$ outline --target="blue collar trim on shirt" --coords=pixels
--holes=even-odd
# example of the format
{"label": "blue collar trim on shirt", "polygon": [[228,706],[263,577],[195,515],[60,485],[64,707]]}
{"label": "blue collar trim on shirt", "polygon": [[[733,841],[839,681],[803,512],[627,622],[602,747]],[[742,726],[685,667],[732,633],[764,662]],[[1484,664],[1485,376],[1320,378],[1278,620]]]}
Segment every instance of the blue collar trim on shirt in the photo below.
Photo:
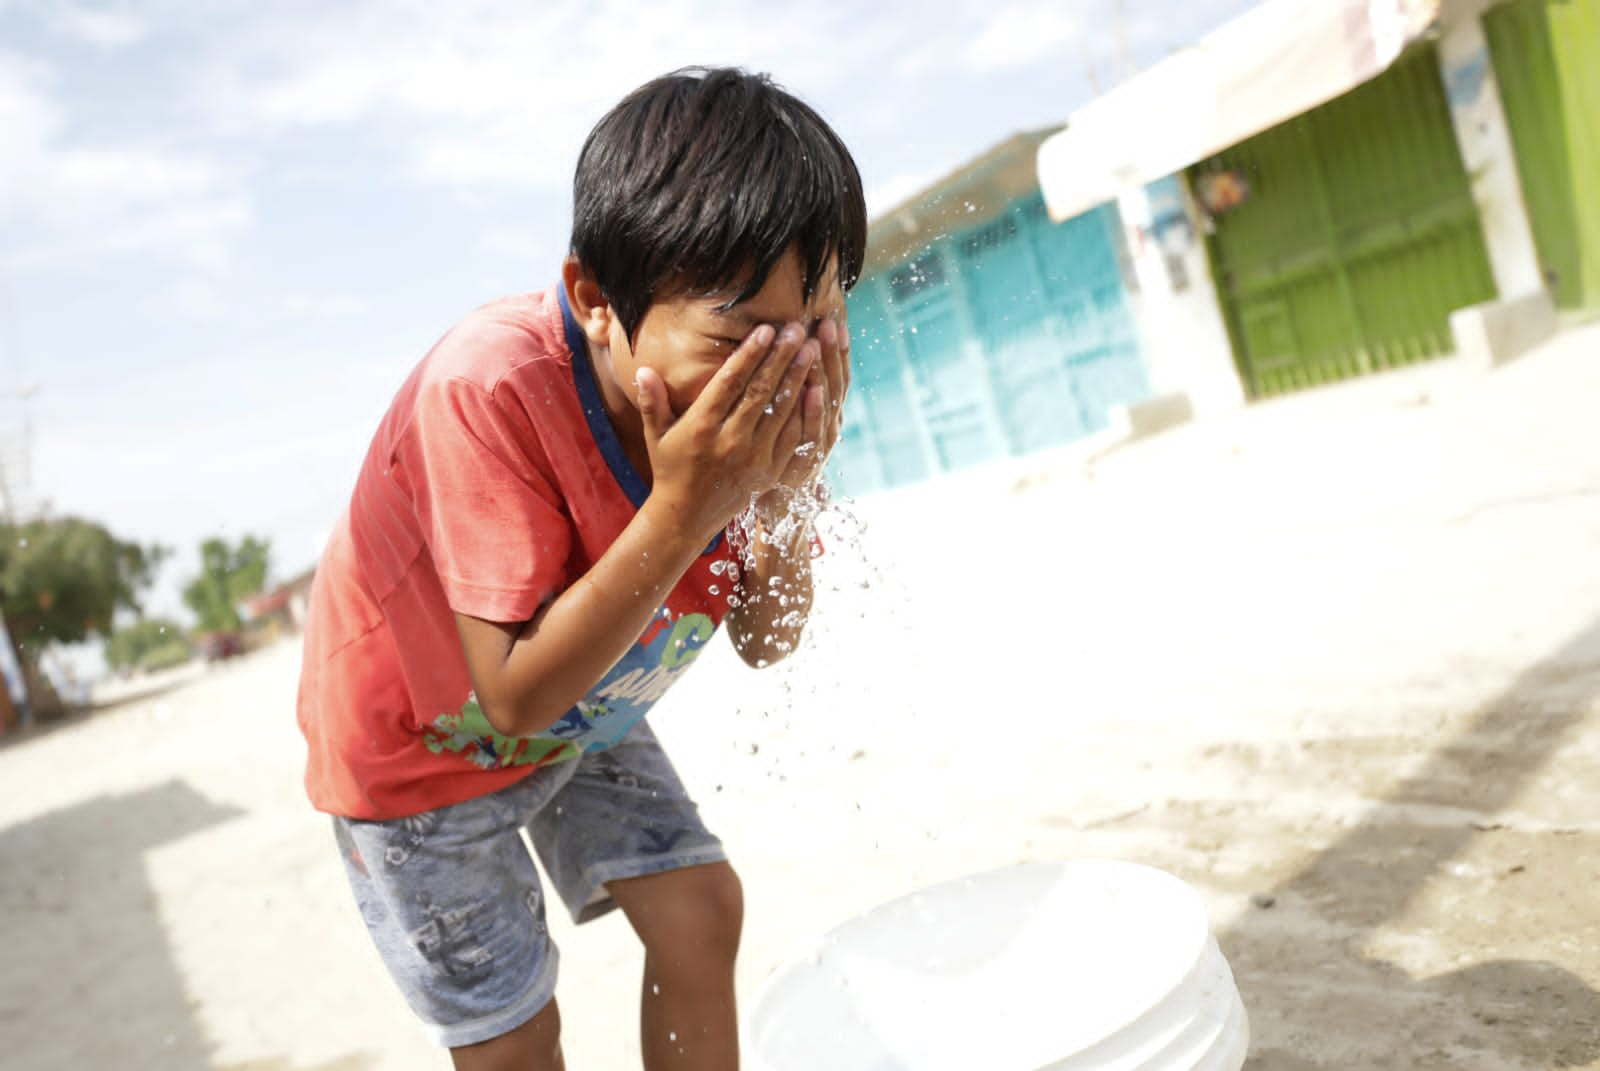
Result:
{"label": "blue collar trim on shirt", "polygon": [[615,479],[635,508],[641,507],[648,496],[649,486],[634,468],[625,451],[604,406],[602,394],[588,352],[586,337],[572,315],[564,289],[558,292],[567,344],[572,354],[572,367],[576,388],[591,433]]}
{"label": "blue collar trim on shirt", "polygon": [[[571,353],[574,381],[583,411],[591,433],[602,455],[619,486],[636,509],[642,507],[649,494],[649,486],[639,474],[628,457],[604,406],[603,398],[591,361],[585,335],[572,315],[564,287],[558,291],[566,342]],[[723,539],[720,532],[707,548],[706,553],[716,549]]]}

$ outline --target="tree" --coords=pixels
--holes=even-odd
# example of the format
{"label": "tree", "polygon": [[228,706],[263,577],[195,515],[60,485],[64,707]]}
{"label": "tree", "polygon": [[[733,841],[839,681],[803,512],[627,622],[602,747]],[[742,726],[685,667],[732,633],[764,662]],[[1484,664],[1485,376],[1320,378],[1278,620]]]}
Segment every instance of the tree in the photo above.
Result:
{"label": "tree", "polygon": [[183,600],[196,615],[202,631],[236,631],[242,626],[237,604],[264,589],[269,564],[270,546],[268,541],[246,536],[235,546],[220,538],[208,539],[201,544],[202,572],[188,584],[183,593]]}
{"label": "tree", "polygon": [[165,647],[187,643],[185,629],[178,623],[166,618],[143,618],[112,633],[105,646],[105,657],[108,664],[115,669],[135,668],[142,665],[151,653]]}
{"label": "tree", "polygon": [[109,636],[118,609],[140,610],[138,595],[148,587],[167,551],[157,545],[145,546],[120,540],[99,524],[76,517],[56,517],[0,525],[0,603],[37,717],[43,719],[60,712],[61,703],[38,668],[40,655],[52,644],[81,642],[92,635]]}

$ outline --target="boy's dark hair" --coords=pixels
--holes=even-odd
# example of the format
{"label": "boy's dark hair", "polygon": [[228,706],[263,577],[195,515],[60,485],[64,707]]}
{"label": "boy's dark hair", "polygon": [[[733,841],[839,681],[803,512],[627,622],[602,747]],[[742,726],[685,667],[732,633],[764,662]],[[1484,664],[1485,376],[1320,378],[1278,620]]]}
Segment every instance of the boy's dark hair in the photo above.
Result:
{"label": "boy's dark hair", "polygon": [[592,130],[581,151],[575,175],[571,251],[596,280],[631,341],[651,302],[682,293],[729,294],[728,307],[755,296],[786,249],[797,245],[803,260],[806,299],[822,284],[829,258],[837,254],[840,286],[848,291],[860,276],[865,250],[866,212],[859,171],[842,141],[816,112],[763,75],[730,68],[684,68],[647,83],[623,99]]}

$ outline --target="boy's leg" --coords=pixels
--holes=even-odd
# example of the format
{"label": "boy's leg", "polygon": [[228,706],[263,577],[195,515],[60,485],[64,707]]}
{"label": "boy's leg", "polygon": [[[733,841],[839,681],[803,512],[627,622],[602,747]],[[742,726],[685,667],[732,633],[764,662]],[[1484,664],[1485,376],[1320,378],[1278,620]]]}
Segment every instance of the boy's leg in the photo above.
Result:
{"label": "boy's leg", "polygon": [[720,1069],[737,1067],[736,1019],[733,996],[733,964],[742,925],[742,893],[720,842],[706,829],[693,802],[647,724],[638,724],[613,748],[583,756],[574,775],[528,827],[552,883],[577,921],[583,922],[621,906],[646,948],[642,1017],[645,1067],[650,1071],[666,1068]]}
{"label": "boy's leg", "polygon": [[560,1069],[559,1018],[553,1000],[559,955],[545,928],[543,888],[520,832],[530,817],[549,801],[572,774],[575,762],[541,771],[496,793],[402,819],[374,822],[334,818],[334,830],[360,912],[384,964],[433,1039],[451,1051],[459,1066],[480,1071],[502,1067]]}
{"label": "boy's leg", "polygon": [[553,997],[534,1018],[508,1033],[488,1041],[450,1049],[455,1071],[564,1071],[565,1066],[560,1041],[560,1020],[556,1002]]}
{"label": "boy's leg", "polygon": [[607,888],[644,944],[645,954],[641,1020],[641,1040],[645,1071],[670,1068],[731,1069],[738,1068],[738,1042],[734,971],[743,919],[742,891],[738,877],[730,865],[724,862],[672,870],[648,876],[608,882]]}

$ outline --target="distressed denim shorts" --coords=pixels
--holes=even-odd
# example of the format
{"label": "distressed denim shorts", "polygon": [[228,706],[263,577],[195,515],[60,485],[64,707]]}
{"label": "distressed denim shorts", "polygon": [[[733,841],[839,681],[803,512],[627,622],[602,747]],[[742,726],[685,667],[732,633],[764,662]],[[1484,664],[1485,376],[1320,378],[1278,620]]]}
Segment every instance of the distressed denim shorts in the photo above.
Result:
{"label": "distressed denim shorts", "polygon": [[401,819],[374,822],[335,817],[335,834],[361,914],[388,970],[436,1043],[449,1047],[474,1044],[509,1032],[538,1013],[554,994],[559,955],[546,930],[543,887],[523,837],[525,831],[555,889],[576,922],[586,922],[615,908],[604,883],[727,859],[721,844],[707,829],[652,731],[643,721],[613,747],[540,769],[517,783],[488,795]]}

